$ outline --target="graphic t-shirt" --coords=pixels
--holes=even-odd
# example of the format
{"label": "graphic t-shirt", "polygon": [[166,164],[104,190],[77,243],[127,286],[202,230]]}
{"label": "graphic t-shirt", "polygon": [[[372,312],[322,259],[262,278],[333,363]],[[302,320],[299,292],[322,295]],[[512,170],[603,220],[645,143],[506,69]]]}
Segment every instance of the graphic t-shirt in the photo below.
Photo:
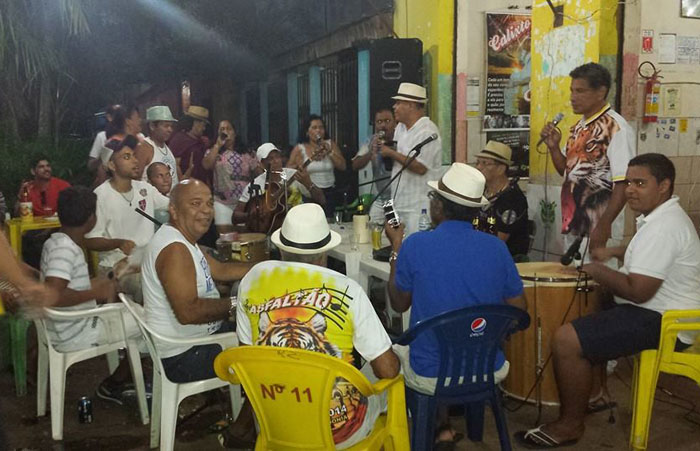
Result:
{"label": "graphic t-shirt", "polygon": [[571,129],[565,150],[566,164],[564,180],[561,193],[562,215],[562,233],[580,236],[584,234],[589,235],[606,209],[612,194],[613,183],[624,180],[628,163],[635,153],[634,145],[635,141],[634,133],[626,120],[607,105],[601,111],[586,120],[582,119]]}
{"label": "graphic t-shirt", "polygon": [[[372,361],[390,348],[391,342],[366,295],[356,282],[337,272],[318,266],[292,262],[268,261],[257,264],[249,271],[241,282],[238,292],[239,306],[237,310],[237,335],[242,344],[288,347],[315,351],[334,356],[353,364],[353,346],[365,360]],[[362,396],[356,388],[343,379],[337,379],[330,408],[330,421],[335,443],[346,447],[368,435],[379,413],[377,400]]]}

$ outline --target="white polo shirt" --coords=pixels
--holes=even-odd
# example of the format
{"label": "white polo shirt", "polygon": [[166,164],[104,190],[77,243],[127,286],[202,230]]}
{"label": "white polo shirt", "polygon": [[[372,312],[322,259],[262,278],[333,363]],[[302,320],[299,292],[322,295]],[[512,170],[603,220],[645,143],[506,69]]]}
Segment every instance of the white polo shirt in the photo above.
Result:
{"label": "white polo shirt", "polygon": [[[430,190],[427,181],[439,179],[440,170],[442,159],[441,155],[442,147],[438,127],[425,115],[419,119],[411,128],[407,129],[405,124],[399,123],[396,128],[394,135],[397,145],[396,150],[403,155],[407,155],[418,144],[433,134],[438,134],[438,139],[423,146],[419,155],[416,160],[426,167],[427,171],[423,176],[406,169],[397,181],[389,189],[394,200],[394,208],[399,214],[401,221],[405,223],[407,235],[417,231],[418,219],[422,208],[429,210],[429,200],[427,196]],[[394,163],[392,171],[392,177],[403,167],[400,163]]]}
{"label": "white polo shirt", "polygon": [[[640,215],[637,219],[637,231],[627,247],[624,259],[624,264],[620,271],[626,274],[638,274],[664,280],[651,300],[637,306],[656,311],[662,314],[668,310],[700,309],[700,241],[692,221],[681,207],[677,196],[673,196],[646,216]],[[680,340],[688,344],[692,344],[692,337],[679,333]],[[621,304],[631,302],[616,296],[615,301]]]}

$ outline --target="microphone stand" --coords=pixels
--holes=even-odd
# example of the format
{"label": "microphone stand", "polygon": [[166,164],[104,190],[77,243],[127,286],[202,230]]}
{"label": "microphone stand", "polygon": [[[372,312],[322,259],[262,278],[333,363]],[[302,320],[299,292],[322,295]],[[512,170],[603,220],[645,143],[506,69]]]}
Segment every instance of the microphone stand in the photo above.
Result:
{"label": "microphone stand", "polygon": [[387,180],[391,177],[390,176],[386,176],[380,178],[371,180],[363,183],[358,184],[358,187],[364,186],[378,182],[382,181]]}
{"label": "microphone stand", "polygon": [[395,179],[401,175],[420,154],[421,146],[416,145],[413,149],[411,149],[407,155],[409,155],[408,159],[405,162],[402,167],[389,181],[375,196],[369,204],[372,205],[395,180]]}

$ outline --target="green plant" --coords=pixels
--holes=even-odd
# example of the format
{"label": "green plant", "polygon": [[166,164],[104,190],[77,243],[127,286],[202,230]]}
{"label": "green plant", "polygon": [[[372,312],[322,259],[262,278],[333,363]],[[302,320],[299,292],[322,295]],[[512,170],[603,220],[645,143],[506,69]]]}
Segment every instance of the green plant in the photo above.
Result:
{"label": "green plant", "polygon": [[52,166],[53,175],[66,180],[74,185],[83,185],[90,186],[93,180],[93,175],[89,173],[86,164],[91,143],[91,139],[61,139],[55,149],[51,139],[47,138],[30,141],[22,141],[9,138],[0,140],[0,159],[2,163],[0,171],[0,189],[6,197],[10,211],[15,204],[20,184],[25,179],[31,178],[30,169],[30,163],[35,154],[41,154],[46,155]]}

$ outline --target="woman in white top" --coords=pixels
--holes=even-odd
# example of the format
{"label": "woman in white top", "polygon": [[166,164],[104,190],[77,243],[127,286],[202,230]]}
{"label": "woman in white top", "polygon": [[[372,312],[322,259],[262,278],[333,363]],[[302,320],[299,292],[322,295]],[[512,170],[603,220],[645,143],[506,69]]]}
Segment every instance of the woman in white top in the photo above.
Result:
{"label": "woman in white top", "polygon": [[[288,166],[294,168],[305,166],[313,183],[324,191],[327,203],[324,207],[327,217],[332,216],[338,197],[335,189],[335,179],[334,170],[344,171],[346,167],[346,161],[335,142],[326,136],[325,124],[320,116],[311,114],[299,134],[300,143],[292,150]],[[311,200],[305,199],[305,203]]]}

